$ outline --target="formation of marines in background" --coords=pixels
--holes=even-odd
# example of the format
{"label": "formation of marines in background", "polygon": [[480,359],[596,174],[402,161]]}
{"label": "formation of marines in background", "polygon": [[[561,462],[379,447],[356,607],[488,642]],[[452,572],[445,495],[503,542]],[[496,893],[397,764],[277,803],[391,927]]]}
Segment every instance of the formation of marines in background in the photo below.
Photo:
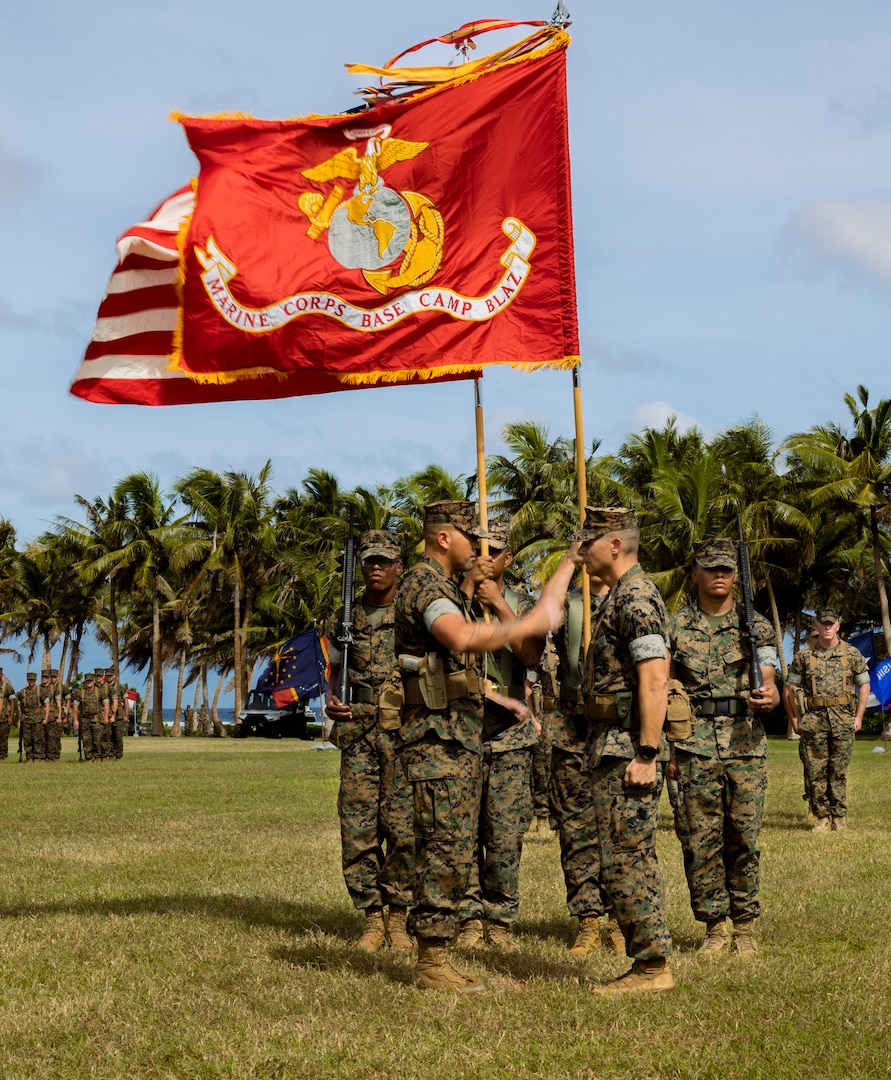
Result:
{"label": "formation of marines in background", "polygon": [[37,672],[26,672],[26,686],[17,692],[0,667],[0,761],[8,758],[10,729],[14,721],[19,730],[19,756],[28,762],[60,761],[63,731],[78,733],[78,755],[85,761],[113,761],[122,759],[129,716],[129,703],[126,691],[115,677],[114,668],[98,668],[84,675],[83,686],[79,689],[62,686],[57,669],[43,669],[38,683]]}
{"label": "formation of marines in background", "polygon": [[[388,942],[407,952],[416,940],[415,983],[422,988],[466,993],[486,990],[485,979],[456,965],[449,949],[517,948],[511,930],[519,908],[519,869],[524,835],[530,827],[557,831],[569,913],[578,919],[570,953],[578,957],[605,946],[630,957],[631,969],[595,993],[669,991],[673,986],[664,886],[655,851],[658,802],[666,779],[695,919],[705,924],[702,954],[754,955],[760,886],[759,835],[765,806],[767,745],[761,717],[779,704],[773,631],[760,615],[746,631],[733,590],[737,577],[737,545],[720,537],[698,543],[691,575],[696,600],[669,618],[657,588],[638,563],[639,533],[635,514],[624,508],[586,508],[585,522],[536,605],[516,594],[503,579],[512,558],[507,530],[496,524],[483,534],[472,503],[451,501],[425,507],[424,555],[401,580],[401,540],[385,530],[370,530],[359,539],[359,562],[366,587],[352,631],[349,702],[329,691],[327,707],[342,756],[339,799],[344,877],[353,903],[366,917],[360,947],[372,953]],[[865,660],[838,638],[838,616],[827,609],[816,614],[817,639],[795,656],[784,693],[793,724],[801,731],[808,797],[817,832],[845,828],[845,770],[869,691]],[[591,646],[585,651],[582,592],[569,586],[581,566],[592,581]],[[335,673],[342,658],[336,647],[330,656]]]}

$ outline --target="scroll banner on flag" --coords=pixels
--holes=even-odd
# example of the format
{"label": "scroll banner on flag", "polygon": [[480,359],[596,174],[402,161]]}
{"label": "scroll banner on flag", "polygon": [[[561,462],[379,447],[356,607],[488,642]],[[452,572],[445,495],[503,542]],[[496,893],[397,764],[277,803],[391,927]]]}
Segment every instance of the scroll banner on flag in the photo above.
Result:
{"label": "scroll banner on flag", "polygon": [[[169,359],[174,347],[174,333],[179,321],[179,255],[177,236],[194,209],[194,192],[190,184],[173,193],[143,222],[133,225],[117,242],[118,260],[100,306],[94,333],[69,391],[74,395],[96,403],[148,405],[152,406],[309,395],[351,389],[335,376],[322,371],[300,371],[287,376],[270,375],[239,383],[202,384],[171,368]],[[474,377],[472,373],[444,378]]]}
{"label": "scroll banner on flag", "polygon": [[578,360],[565,75],[567,35],[557,31],[542,48],[467,77],[376,105],[360,113],[272,122],[232,117],[180,119],[200,164],[196,204],[182,243],[182,312],[173,367],[199,384],[239,388],[233,396],[265,396],[269,380],[323,373],[357,386],[466,375],[484,365],[500,363],[524,367],[572,367]]}

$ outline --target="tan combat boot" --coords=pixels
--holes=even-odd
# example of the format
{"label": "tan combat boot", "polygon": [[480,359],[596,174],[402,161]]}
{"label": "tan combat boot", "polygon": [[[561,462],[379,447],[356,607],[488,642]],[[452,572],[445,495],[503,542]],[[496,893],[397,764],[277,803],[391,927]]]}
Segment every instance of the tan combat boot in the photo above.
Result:
{"label": "tan combat boot", "polygon": [[487,923],[487,936],[489,945],[496,948],[513,951],[517,949],[518,945],[515,939],[511,936],[510,927],[506,924],[494,922]]}
{"label": "tan combat boot", "polygon": [[386,938],[386,930],[382,908],[368,908],[365,914],[365,923],[362,935],[357,943],[357,948],[370,953],[376,952],[384,945]]}
{"label": "tan combat boot", "polygon": [[587,956],[591,952],[601,948],[600,925],[598,916],[592,915],[588,916],[579,916],[576,936],[572,945],[569,949],[569,955],[581,957]]}
{"label": "tan combat boot", "polygon": [[387,923],[387,933],[391,946],[400,951],[411,951],[413,947],[413,940],[408,934],[406,922],[407,912],[405,908],[390,906]]}
{"label": "tan combat boot", "polygon": [[709,921],[706,925],[706,935],[699,952],[711,956],[716,956],[727,951],[728,945],[728,937],[726,923],[726,919],[722,917],[717,920]]}
{"label": "tan combat boot", "polygon": [[418,958],[414,969],[413,982],[418,988],[460,993],[473,993],[487,990],[486,980],[480,976],[474,976],[453,966],[446,955],[445,948],[445,940],[440,938],[418,938]]}
{"label": "tan combat boot", "polygon": [[847,824],[846,817],[832,817],[831,826],[832,831],[843,831],[847,830]]}
{"label": "tan combat boot", "polygon": [[607,950],[619,955],[626,955],[626,944],[625,939],[617,920],[615,916],[611,914],[608,917],[605,936]]}
{"label": "tan combat boot", "polygon": [[481,919],[471,919],[465,921],[459,925],[459,931],[455,944],[459,949],[471,950],[480,945],[483,941],[483,925]]}
{"label": "tan combat boot", "polygon": [[733,921],[733,933],[732,948],[734,952],[742,956],[755,956],[757,949],[753,934],[754,924],[754,919]]}
{"label": "tan combat boot", "polygon": [[622,976],[605,985],[594,987],[593,992],[597,994],[613,994],[668,991],[674,988],[675,984],[669,965],[664,958],[648,960],[634,960],[632,968]]}
{"label": "tan combat boot", "polygon": [[822,817],[817,819],[816,823],[811,830],[814,833],[824,833],[830,831],[830,819],[827,817]]}

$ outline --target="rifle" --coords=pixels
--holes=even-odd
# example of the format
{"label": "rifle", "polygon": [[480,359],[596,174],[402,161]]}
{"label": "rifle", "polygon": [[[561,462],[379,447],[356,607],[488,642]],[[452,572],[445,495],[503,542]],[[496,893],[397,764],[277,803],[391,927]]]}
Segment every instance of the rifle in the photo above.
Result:
{"label": "rifle", "polygon": [[23,722],[21,712],[19,712],[18,719],[18,761],[21,762],[23,753]]}
{"label": "rifle", "polygon": [[757,654],[758,645],[755,624],[754,594],[752,573],[748,548],[744,540],[741,515],[737,514],[739,579],[744,611],[742,635],[749,645],[749,660],[750,692],[763,688],[763,678]]}
{"label": "rifle", "polygon": [[337,696],[342,703],[349,704],[349,662],[350,648],[353,643],[352,611],[355,594],[356,572],[356,544],[354,534],[354,507],[350,507],[349,516],[349,527],[347,539],[343,550],[341,599],[343,612],[338,637],[341,653],[341,661],[337,689]]}

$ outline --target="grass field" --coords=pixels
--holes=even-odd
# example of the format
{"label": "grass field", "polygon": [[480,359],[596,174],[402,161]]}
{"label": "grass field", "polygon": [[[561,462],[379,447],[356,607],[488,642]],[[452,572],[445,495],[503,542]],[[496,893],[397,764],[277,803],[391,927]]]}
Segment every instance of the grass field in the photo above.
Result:
{"label": "grass field", "polygon": [[335,805],[338,757],[297,742],[128,739],[122,763],[77,764],[73,740],[65,740],[59,765],[0,764],[3,812],[0,912],[0,1080],[19,1078],[360,1078],[644,1080],[657,1077],[841,1080],[891,1076],[891,755],[871,754],[872,742],[857,743],[849,778],[850,831],[814,837],[805,827],[797,751],[794,743],[772,741],[763,859],[763,906],[757,959],[704,961],[695,951],[702,933],[690,916],[679,851],[664,802],[658,849],[667,880],[677,990],[658,996],[600,998],[586,988],[625,970],[628,961],[607,954],[576,962],[565,955],[571,924],[566,914],[556,841],[531,837],[524,852],[519,952],[479,957],[494,992],[465,998],[420,993],[410,985],[410,961],[388,952],[368,958],[351,947],[361,928],[341,882]]}

